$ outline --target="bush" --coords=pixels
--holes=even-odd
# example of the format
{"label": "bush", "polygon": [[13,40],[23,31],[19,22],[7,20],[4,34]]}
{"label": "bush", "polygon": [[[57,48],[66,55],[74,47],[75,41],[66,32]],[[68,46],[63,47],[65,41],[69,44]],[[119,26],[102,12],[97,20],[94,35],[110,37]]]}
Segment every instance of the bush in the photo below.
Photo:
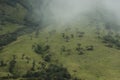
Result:
{"label": "bush", "polygon": [[48,68],[40,70],[41,71],[33,72],[29,71],[22,77],[27,78],[37,78],[43,80],[69,80],[73,78],[71,76],[67,69],[62,66],[54,64],[50,64],[48,67]]}
{"label": "bush", "polygon": [[92,46],[88,46],[87,45],[86,50],[90,51],[94,50],[94,46],[90,45]]}
{"label": "bush", "polygon": [[14,69],[16,62],[14,59],[10,61],[9,66],[9,72],[13,74],[14,73]]}
{"label": "bush", "polygon": [[45,53],[49,51],[50,47],[49,45],[43,46],[39,44],[36,44],[34,48],[33,46],[34,51],[39,54],[41,54]]}
{"label": "bush", "polygon": [[48,54],[43,57],[44,61],[49,62],[51,61],[51,56],[52,55]]}
{"label": "bush", "polygon": [[17,38],[16,34],[9,33],[1,36],[0,37],[1,37],[0,40],[0,47],[4,46],[16,40]]}
{"label": "bush", "polygon": [[112,48],[112,47],[116,47],[118,50],[120,47],[120,43],[119,39],[115,38],[116,37],[109,35],[105,35],[107,36],[103,36],[103,38],[102,38],[104,43],[106,43],[105,47],[106,46]]}

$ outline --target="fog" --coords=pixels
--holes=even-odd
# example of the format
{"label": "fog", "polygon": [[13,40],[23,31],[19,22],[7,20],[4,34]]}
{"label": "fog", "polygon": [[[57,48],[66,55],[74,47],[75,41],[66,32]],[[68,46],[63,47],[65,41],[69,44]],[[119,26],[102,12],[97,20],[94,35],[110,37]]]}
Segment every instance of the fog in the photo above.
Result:
{"label": "fog", "polygon": [[115,14],[118,19],[120,20],[120,0],[105,0],[105,2],[104,3],[107,8],[108,9]]}
{"label": "fog", "polygon": [[[68,24],[77,20],[83,19],[83,15],[88,14],[90,13],[90,15],[92,11],[94,12],[94,10],[102,11],[104,11],[100,13],[104,13],[102,14],[106,16],[110,14],[112,15],[104,18],[110,18],[107,20],[112,19],[117,19],[112,21],[117,21],[119,24],[120,18],[120,0],[33,0],[32,4],[33,6],[34,11],[36,15],[35,19],[43,21],[41,22],[45,24],[46,24],[50,23],[48,24],[59,23],[63,23]],[[97,13],[93,13],[94,14],[98,15],[97,14]],[[101,17],[103,17],[102,15]]]}

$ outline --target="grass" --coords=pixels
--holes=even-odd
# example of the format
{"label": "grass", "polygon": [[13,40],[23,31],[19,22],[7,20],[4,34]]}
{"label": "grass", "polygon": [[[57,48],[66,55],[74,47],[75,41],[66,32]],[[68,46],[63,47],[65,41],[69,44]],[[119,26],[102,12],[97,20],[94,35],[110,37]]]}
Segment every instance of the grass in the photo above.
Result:
{"label": "grass", "polygon": [[[32,61],[35,60],[37,64],[41,61],[42,61],[41,56],[35,53],[32,49],[32,45],[36,43],[38,43],[49,44],[51,48],[50,51],[52,54],[52,58],[53,60],[57,60],[65,66],[73,76],[76,76],[84,80],[118,80],[120,79],[119,74],[120,76],[120,61],[119,57],[120,55],[120,51],[116,49],[112,48],[105,47],[103,43],[97,38],[96,37],[95,31],[95,27],[84,27],[84,25],[82,26],[78,25],[70,28],[72,29],[69,31],[65,31],[66,27],[57,27],[51,26],[47,27],[40,31],[38,38],[35,38],[35,32],[28,35],[25,35],[18,38],[17,41],[14,42],[5,47],[5,48],[0,54],[0,59],[2,59],[6,61],[6,62],[11,60],[12,59],[12,55],[17,55],[17,67],[15,68],[17,72],[21,74],[24,74],[27,69],[28,71],[31,67]],[[66,43],[62,37],[62,33],[64,32],[65,34],[70,35],[72,32],[75,36],[76,32],[76,28],[78,28],[78,31],[86,32],[83,38],[74,37],[74,38],[69,41],[71,42]],[[92,51],[85,51],[85,54],[79,56],[75,50],[77,43],[81,43],[83,48],[89,45],[92,45],[96,48]],[[64,45],[67,49],[71,49],[72,50],[70,55],[68,55],[65,53],[61,54],[60,48]],[[26,61],[21,59],[21,57],[23,53],[27,56],[31,58],[31,60],[29,64],[26,63]],[[6,72],[7,74],[7,70],[3,68],[0,67],[0,72]],[[48,33],[53,30],[57,30],[55,31],[57,32],[51,35]],[[30,38],[31,34],[32,36],[32,41]],[[46,38],[48,38],[48,42],[47,43]],[[17,71],[17,68],[18,69],[20,70]]]}
{"label": "grass", "polygon": [[6,34],[7,33],[11,33],[22,27],[23,26],[16,24],[8,23],[6,24],[1,26],[0,24],[0,28],[3,30],[0,30],[0,35]]}

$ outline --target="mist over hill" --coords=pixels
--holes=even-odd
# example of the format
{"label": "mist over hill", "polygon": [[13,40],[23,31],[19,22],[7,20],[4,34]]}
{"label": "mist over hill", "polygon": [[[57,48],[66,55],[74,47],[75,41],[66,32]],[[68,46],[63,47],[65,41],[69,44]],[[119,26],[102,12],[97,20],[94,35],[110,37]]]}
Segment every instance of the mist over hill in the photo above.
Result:
{"label": "mist over hill", "polygon": [[[115,0],[100,0],[102,1],[96,0],[70,0],[72,1],[66,0],[36,0],[38,1],[32,0],[27,1],[23,0],[19,1],[20,0],[15,0],[12,2],[8,0],[1,0],[1,4],[3,5],[4,4],[5,6],[5,3],[12,7],[13,9],[19,6],[21,6],[24,10],[25,11],[21,11],[20,10],[21,14],[19,14],[19,11],[14,12],[15,15],[12,15],[12,13],[8,12],[10,10],[6,10],[3,8],[1,7],[3,9],[1,12],[3,15],[3,10],[5,14],[7,15],[0,16],[5,17],[1,19],[2,23],[4,20],[5,19],[14,22],[22,23],[26,23],[28,24],[32,23],[43,25],[43,26],[53,24],[67,24],[79,22],[85,20],[93,21],[94,22],[101,21],[106,24],[110,24],[110,25],[114,26],[114,25],[118,27],[119,25],[120,20],[119,11],[119,1]],[[19,19],[18,15],[21,15]],[[7,16],[8,15],[10,16]]]}
{"label": "mist over hill", "polygon": [[57,24],[64,23],[69,23],[67,24],[75,22],[78,20],[81,20],[85,17],[83,16],[87,17],[86,16],[85,14],[86,14],[90,17],[91,15],[91,21],[94,17],[94,19],[100,20],[106,23],[111,23],[111,22],[115,24],[119,24],[119,18],[120,20],[119,11],[119,1],[117,0],[100,0],[102,1],[96,0],[70,0],[72,1],[67,0],[63,1],[65,0],[43,0],[45,1],[40,0],[38,1],[33,1],[32,6],[33,4],[33,10],[35,11],[36,15],[36,17],[35,18],[39,20],[39,19],[43,19],[42,20],[44,24],[50,23],[49,24],[59,23]]}
{"label": "mist over hill", "polygon": [[120,0],[0,0],[0,80],[120,80],[120,49],[120,8],[119,10]]}

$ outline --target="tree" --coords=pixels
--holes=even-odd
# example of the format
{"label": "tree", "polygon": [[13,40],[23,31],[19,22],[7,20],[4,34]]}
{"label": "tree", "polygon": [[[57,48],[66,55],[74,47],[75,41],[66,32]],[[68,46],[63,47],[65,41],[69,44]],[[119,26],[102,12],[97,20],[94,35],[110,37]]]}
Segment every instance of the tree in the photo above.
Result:
{"label": "tree", "polygon": [[13,74],[14,74],[14,70],[16,63],[16,61],[14,59],[10,61],[9,66],[9,72]]}
{"label": "tree", "polygon": [[35,66],[36,64],[34,59],[33,61],[31,70],[34,71],[35,70]]}
{"label": "tree", "polygon": [[75,35],[71,34],[71,38],[74,38],[74,36]]}
{"label": "tree", "polygon": [[70,38],[71,37],[67,36],[65,38],[66,42],[69,42]]}
{"label": "tree", "polygon": [[62,52],[65,52],[66,50],[65,46],[62,46],[61,49]]}
{"label": "tree", "polygon": [[90,51],[94,50],[94,46],[90,45],[92,46],[88,46],[87,45],[86,50]]}
{"label": "tree", "polygon": [[22,77],[29,78],[36,78],[42,80],[73,80],[70,74],[67,69],[60,65],[54,64],[49,64],[47,68],[34,72],[30,71],[29,71]]}
{"label": "tree", "polygon": [[65,38],[65,33],[62,33],[62,37]]}
{"label": "tree", "polygon": [[51,56],[52,55],[48,54],[43,57],[44,61],[49,62],[51,61]]}
{"label": "tree", "polygon": [[43,45],[37,44],[36,44],[34,48],[33,46],[34,51],[39,54],[44,54],[49,51],[50,47],[49,45],[41,46]]}
{"label": "tree", "polygon": [[1,37],[0,40],[0,47],[2,47],[16,40],[17,40],[17,35],[15,34],[10,33],[0,36]]}
{"label": "tree", "polygon": [[2,60],[0,62],[0,67],[2,67],[6,66],[5,62]]}

